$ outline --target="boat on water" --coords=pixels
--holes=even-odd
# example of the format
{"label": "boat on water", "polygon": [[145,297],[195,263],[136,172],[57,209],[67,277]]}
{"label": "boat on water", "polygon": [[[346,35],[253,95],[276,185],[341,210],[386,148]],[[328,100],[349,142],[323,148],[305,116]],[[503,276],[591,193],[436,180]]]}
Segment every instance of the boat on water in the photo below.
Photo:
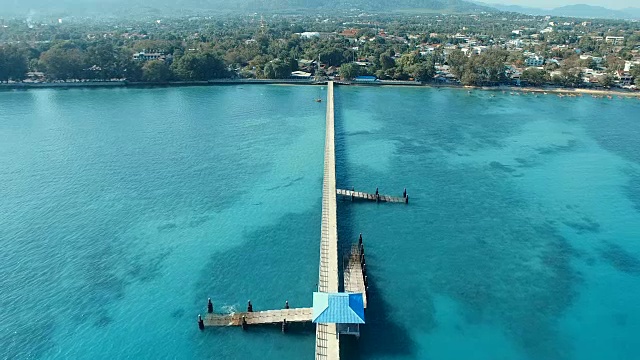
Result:
{"label": "boat on water", "polygon": [[322,99],[318,98],[316,98],[315,101],[316,102],[320,103],[321,101],[322,103]]}

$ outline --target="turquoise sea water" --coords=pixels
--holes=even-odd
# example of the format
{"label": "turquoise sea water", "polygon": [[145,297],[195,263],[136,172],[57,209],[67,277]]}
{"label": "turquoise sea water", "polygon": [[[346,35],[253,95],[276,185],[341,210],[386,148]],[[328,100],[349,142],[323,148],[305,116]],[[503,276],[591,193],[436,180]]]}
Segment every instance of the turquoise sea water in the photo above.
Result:
{"label": "turquoise sea water", "polygon": [[[211,296],[217,309],[243,309],[248,298],[256,309],[279,308],[288,299],[292,306],[310,306],[318,268],[325,105],[312,101],[322,93],[320,87],[259,86],[0,92],[0,358],[17,359],[202,359],[310,359],[313,355],[313,326],[301,326],[284,336],[277,327],[197,331],[195,316],[206,311],[206,298]],[[639,100],[517,96],[445,89],[340,87],[336,89],[337,186],[399,195],[407,186],[411,205],[339,202],[339,237],[344,248],[363,232],[370,283],[367,323],[359,342],[343,341],[344,359],[634,359],[639,352],[640,312],[640,131]]]}

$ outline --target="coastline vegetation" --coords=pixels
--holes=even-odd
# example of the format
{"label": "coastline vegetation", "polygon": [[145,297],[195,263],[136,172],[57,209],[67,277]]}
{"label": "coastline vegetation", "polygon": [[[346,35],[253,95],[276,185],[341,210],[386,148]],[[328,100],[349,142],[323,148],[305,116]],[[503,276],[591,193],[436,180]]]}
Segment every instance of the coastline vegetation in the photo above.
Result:
{"label": "coastline vegetation", "polygon": [[[287,79],[297,70],[314,78],[338,77],[344,80],[366,75],[388,80],[449,83],[476,86],[512,85],[581,87],[591,85],[608,88],[624,81],[640,83],[640,23],[599,19],[586,22],[574,19],[553,18],[507,13],[464,15],[445,15],[433,13],[412,16],[399,14],[377,15],[373,14],[272,15],[267,19],[258,15],[122,20],[75,19],[57,22],[10,20],[0,30],[0,82],[23,82],[105,81],[122,80],[153,83],[243,78],[268,79]],[[538,66],[529,66],[526,59],[533,55],[549,60]],[[593,83],[584,82],[587,70],[597,73]]]}

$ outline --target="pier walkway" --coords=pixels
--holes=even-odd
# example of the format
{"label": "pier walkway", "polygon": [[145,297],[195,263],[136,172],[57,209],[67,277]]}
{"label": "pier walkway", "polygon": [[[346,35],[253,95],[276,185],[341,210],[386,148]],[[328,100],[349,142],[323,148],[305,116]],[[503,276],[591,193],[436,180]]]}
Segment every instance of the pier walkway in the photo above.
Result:
{"label": "pier walkway", "polygon": [[[335,143],[334,108],[334,83],[329,81],[327,96],[326,131],[324,161],[323,194],[320,251],[320,258],[318,292],[337,293],[339,285],[338,252],[337,219],[336,176]],[[339,344],[339,336],[336,324],[317,324],[316,334],[315,360],[334,359],[339,359],[340,355]]]}
{"label": "pier walkway", "polygon": [[364,249],[362,245],[352,245],[350,253],[346,258],[344,268],[344,291],[348,293],[362,293],[363,295],[364,308],[367,308],[367,289],[366,279],[364,273]]}
{"label": "pier walkway", "polygon": [[286,321],[287,323],[302,322],[311,322],[313,312],[312,308],[298,308],[294,309],[286,309],[262,311],[250,312],[240,312],[228,314],[219,314],[209,313],[203,318],[205,327],[217,326],[242,326],[243,316],[246,325],[273,324],[280,324]]}
{"label": "pier walkway", "polygon": [[398,203],[403,203],[408,204],[408,195],[405,194],[403,197],[395,197],[387,195],[366,193],[352,190],[337,189],[336,194],[341,196],[350,197],[352,201],[356,199],[363,200],[383,202]]}

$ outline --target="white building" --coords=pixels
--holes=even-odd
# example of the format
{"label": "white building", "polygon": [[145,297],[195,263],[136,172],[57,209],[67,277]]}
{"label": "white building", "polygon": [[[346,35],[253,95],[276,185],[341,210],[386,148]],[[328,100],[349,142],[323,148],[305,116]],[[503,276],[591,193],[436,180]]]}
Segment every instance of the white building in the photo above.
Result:
{"label": "white building", "polygon": [[525,65],[529,67],[536,67],[543,66],[545,61],[544,57],[540,56],[532,56],[525,59]]}
{"label": "white building", "polygon": [[318,38],[320,37],[320,33],[318,32],[301,32],[303,33],[299,33],[300,37],[308,39],[316,37]]}
{"label": "white building", "polygon": [[156,60],[167,61],[171,62],[173,60],[173,56],[171,55],[165,55],[164,53],[160,52],[156,52],[148,53],[144,51],[142,51],[138,53],[134,53],[133,58],[133,60],[138,61],[149,61]]}
{"label": "white building", "polygon": [[605,36],[605,41],[608,43],[614,44],[615,45],[624,43],[624,37],[622,36],[607,36],[606,38]]}
{"label": "white building", "polygon": [[292,78],[297,79],[310,79],[312,75],[311,73],[302,71],[295,71],[290,74],[291,79]]}
{"label": "white building", "polygon": [[625,61],[625,65],[624,70],[625,72],[629,72],[634,66],[640,66],[640,61]]}
{"label": "white building", "polygon": [[597,64],[599,65],[603,62],[603,58],[601,57],[594,57],[590,55],[580,55],[580,59],[583,60],[591,60]]}
{"label": "white building", "polygon": [[510,40],[506,43],[509,45],[518,48],[522,47],[523,43],[523,41],[519,39],[512,39],[514,40]]}

